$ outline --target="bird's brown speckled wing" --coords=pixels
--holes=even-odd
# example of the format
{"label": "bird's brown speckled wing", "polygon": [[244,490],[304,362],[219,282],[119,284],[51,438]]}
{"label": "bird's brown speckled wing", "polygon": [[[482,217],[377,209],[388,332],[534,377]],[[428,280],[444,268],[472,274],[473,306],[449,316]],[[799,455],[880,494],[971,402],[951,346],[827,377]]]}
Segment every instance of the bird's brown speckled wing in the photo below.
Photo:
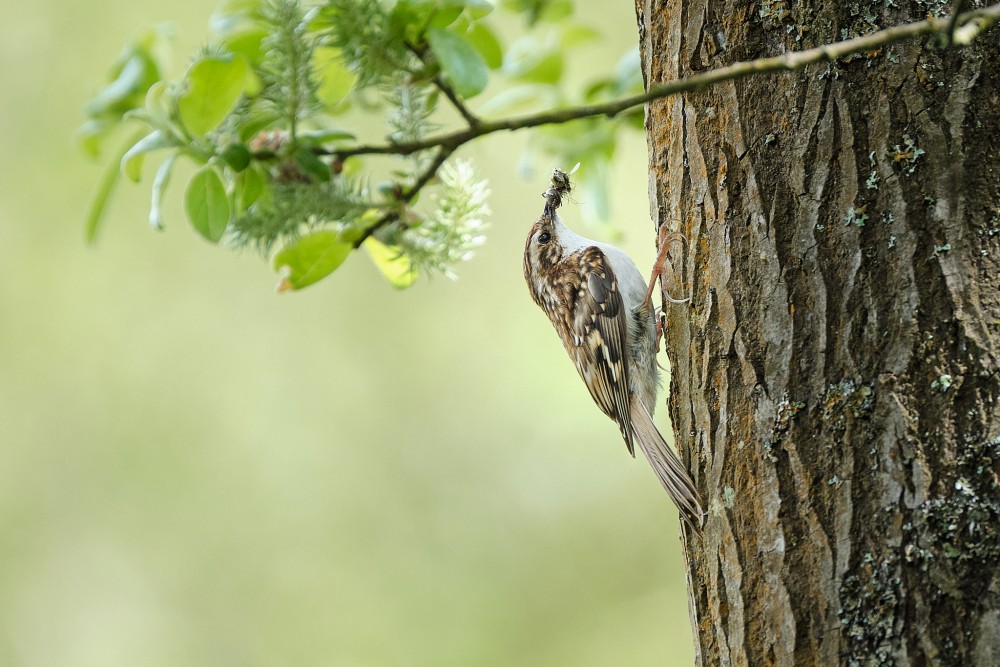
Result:
{"label": "bird's brown speckled wing", "polygon": [[629,406],[629,385],[626,363],[622,356],[627,349],[627,313],[620,294],[618,282],[604,253],[599,247],[590,246],[567,258],[566,264],[578,269],[583,280],[571,310],[572,316],[568,323],[571,329],[572,351],[574,362],[592,397],[602,411],[617,422],[630,453],[634,456],[633,434]]}

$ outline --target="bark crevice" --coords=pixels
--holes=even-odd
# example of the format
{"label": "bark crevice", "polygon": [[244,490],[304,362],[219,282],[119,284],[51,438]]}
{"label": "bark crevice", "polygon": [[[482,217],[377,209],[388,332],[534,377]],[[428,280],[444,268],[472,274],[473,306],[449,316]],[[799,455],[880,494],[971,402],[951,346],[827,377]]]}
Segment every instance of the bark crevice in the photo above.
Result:
{"label": "bark crevice", "polygon": [[[689,252],[672,260],[692,298],[690,306],[671,306],[667,345],[671,368],[670,411],[676,438],[710,509],[703,539],[687,545],[698,663],[704,665],[995,665],[1000,648],[1000,405],[1000,285],[1000,42],[986,37],[970,48],[946,50],[917,41],[772,78],[744,80],[649,103],[647,110],[651,211],[655,222],[686,234]],[[640,47],[645,80],[651,85],[716,66],[818,44],[918,18],[920,8],[814,3],[639,3]]]}

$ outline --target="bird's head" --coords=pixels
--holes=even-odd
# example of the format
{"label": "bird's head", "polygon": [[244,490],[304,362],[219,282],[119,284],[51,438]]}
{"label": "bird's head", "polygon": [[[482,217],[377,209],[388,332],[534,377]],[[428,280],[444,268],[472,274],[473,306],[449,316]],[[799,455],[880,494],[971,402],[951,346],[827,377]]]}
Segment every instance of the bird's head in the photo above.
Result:
{"label": "bird's head", "polygon": [[564,252],[560,242],[560,228],[565,229],[556,215],[543,215],[532,226],[529,232],[525,246],[524,255],[524,267],[526,279],[531,280],[530,275],[548,271],[560,261]]}

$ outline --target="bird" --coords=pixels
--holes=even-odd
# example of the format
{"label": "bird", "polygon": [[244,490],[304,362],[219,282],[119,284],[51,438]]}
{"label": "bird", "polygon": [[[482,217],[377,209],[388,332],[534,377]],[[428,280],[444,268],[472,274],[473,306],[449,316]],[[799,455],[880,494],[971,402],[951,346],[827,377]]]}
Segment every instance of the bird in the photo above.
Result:
{"label": "bird", "polygon": [[[687,470],[655,426],[652,418],[660,381],[656,357],[658,332],[651,296],[653,283],[660,273],[655,266],[649,289],[632,259],[620,248],[580,236],[569,229],[555,211],[563,193],[557,188],[546,191],[547,203],[542,216],[533,223],[526,241],[523,260],[524,276],[534,302],[546,313],[597,406],[617,424],[630,454],[634,457],[637,443],[686,523],[697,532],[702,528],[704,517],[699,493]],[[671,240],[668,235],[660,245],[665,248]],[[664,250],[656,263],[661,267]]]}

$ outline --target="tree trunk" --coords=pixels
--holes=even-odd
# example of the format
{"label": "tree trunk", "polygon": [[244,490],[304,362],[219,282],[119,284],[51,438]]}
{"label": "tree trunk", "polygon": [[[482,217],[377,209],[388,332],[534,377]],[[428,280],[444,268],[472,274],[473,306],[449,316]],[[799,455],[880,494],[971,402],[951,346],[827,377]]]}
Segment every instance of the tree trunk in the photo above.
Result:
{"label": "tree trunk", "polygon": [[[1000,231],[1000,39],[996,28],[967,48],[943,50],[936,40],[912,41],[797,73],[753,78],[651,103],[647,109],[651,207],[655,222],[687,235],[687,253],[674,252],[672,295],[691,295],[690,305],[669,305],[670,410],[677,445],[706,501],[708,517],[703,537],[686,540],[698,665],[1000,665]],[[809,47],[920,18],[946,7],[942,1],[858,3],[636,0],[642,59],[648,85],[727,64]]]}

